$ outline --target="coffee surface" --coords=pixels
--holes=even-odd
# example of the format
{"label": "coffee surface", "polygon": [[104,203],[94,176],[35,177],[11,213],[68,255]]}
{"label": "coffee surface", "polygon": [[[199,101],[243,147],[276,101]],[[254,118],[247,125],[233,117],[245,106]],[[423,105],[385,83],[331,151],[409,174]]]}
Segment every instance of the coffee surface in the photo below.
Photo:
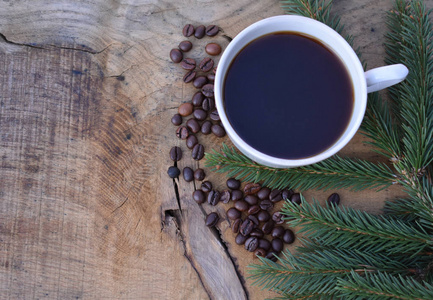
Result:
{"label": "coffee surface", "polygon": [[335,143],[346,129],[353,111],[353,87],[347,70],[338,57],[318,41],[292,32],[280,32],[263,36],[251,42],[242,49],[232,62],[226,75],[223,92],[225,110],[231,124],[239,136],[248,144],[260,152],[275,157],[287,159],[297,159],[309,157],[321,153]]}

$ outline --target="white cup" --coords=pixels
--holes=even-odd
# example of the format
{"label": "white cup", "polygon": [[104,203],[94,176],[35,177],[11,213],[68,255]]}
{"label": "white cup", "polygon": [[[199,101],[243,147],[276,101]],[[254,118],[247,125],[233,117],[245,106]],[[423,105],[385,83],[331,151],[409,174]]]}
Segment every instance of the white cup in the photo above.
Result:
{"label": "white cup", "polygon": [[[398,83],[405,79],[409,70],[402,64],[393,65],[377,68],[364,72],[361,62],[352,48],[343,37],[327,25],[312,19],[299,16],[285,15],[268,18],[252,24],[237,35],[230,43],[224,52],[219,62],[216,74],[214,91],[217,110],[223,125],[228,135],[234,144],[240,151],[253,160],[264,165],[280,168],[289,168],[307,165],[319,162],[335,154],[347,144],[356,133],[364,117],[367,101],[367,93],[374,92]],[[300,33],[318,40],[334,52],[341,60],[347,69],[351,79],[354,91],[354,105],[349,123],[346,129],[339,139],[331,147],[316,155],[299,159],[284,159],[270,156],[255,149],[242,140],[230,124],[224,109],[223,90],[224,79],[232,61],[240,51],[250,42],[269,33],[287,31]]]}

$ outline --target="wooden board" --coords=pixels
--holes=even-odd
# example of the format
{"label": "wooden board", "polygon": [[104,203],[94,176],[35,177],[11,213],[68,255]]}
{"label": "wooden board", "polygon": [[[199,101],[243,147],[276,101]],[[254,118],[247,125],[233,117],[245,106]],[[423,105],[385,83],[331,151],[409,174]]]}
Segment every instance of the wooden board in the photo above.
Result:
{"label": "wooden board", "polygon": [[[223,217],[226,207],[198,207],[190,198],[195,184],[178,181],[178,196],[173,181],[165,175],[170,162],[168,152],[173,145],[181,146],[185,154],[179,166],[203,167],[203,160],[198,163],[192,160],[184,144],[177,139],[170,119],[180,103],[188,101],[194,92],[192,87],[182,82],[183,71],[169,60],[168,52],[184,39],[180,33],[184,24],[216,24],[223,28],[225,35],[233,37],[247,26],[266,17],[283,14],[278,2],[272,0],[260,1],[176,1],[32,0],[17,0],[0,2],[0,163],[0,299],[110,299],[262,299],[276,295],[252,285],[246,278],[247,265],[255,261],[251,253],[236,245],[227,220],[223,219],[214,231],[204,226],[204,214],[216,209]],[[365,0],[361,1],[335,1],[335,13],[341,15],[348,32],[356,36],[356,41],[370,67],[382,66],[384,53],[385,13],[391,6],[391,1]],[[344,204],[371,212],[379,213],[385,199],[390,199],[403,194],[397,186],[378,193],[370,191],[359,193],[340,191]],[[342,150],[342,154],[374,160],[380,160],[358,134],[351,143]],[[227,137],[222,139],[199,136],[207,150],[220,147],[222,142],[230,143]],[[210,39],[193,40],[194,49],[189,56],[197,59],[203,57],[203,47]],[[207,170],[208,178],[221,190],[225,181],[224,175],[212,174]],[[323,201],[330,193],[306,192],[307,198],[315,197]],[[213,39],[225,47],[229,43],[221,34]],[[426,1],[428,7],[433,7],[433,1]]]}

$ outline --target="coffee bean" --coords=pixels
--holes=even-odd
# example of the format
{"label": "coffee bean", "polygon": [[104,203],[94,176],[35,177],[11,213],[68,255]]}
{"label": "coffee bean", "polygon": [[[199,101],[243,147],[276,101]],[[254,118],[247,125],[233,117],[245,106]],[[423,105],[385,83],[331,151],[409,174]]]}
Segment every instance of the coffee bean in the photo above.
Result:
{"label": "coffee bean", "polygon": [[176,136],[179,138],[184,140],[188,138],[189,134],[189,133],[188,129],[184,126],[180,126],[176,131]]}
{"label": "coffee bean", "polygon": [[190,135],[186,140],[186,145],[189,149],[193,149],[193,148],[198,142],[198,140],[196,136],[194,135]]}
{"label": "coffee bean", "polygon": [[256,183],[249,183],[245,185],[244,189],[244,193],[247,195],[253,194],[257,193],[260,189],[261,188],[260,184]]}
{"label": "coffee bean", "polygon": [[226,135],[226,131],[225,130],[222,126],[218,124],[214,124],[213,126],[212,124],[211,130],[214,135],[218,137],[224,137]]}
{"label": "coffee bean", "polygon": [[294,193],[294,191],[290,189],[284,189],[282,193],[282,196],[283,200],[289,200]]}
{"label": "coffee bean", "polygon": [[186,126],[194,133],[196,133],[200,131],[200,125],[196,119],[192,118],[193,119],[189,119],[186,123]]}
{"label": "coffee bean", "polygon": [[229,202],[231,198],[231,192],[229,190],[225,190],[221,192],[221,201],[225,204],[229,203]]}
{"label": "coffee bean", "polygon": [[249,219],[253,221],[253,222],[257,227],[259,224],[259,222],[256,216],[252,215],[249,215],[248,218]]}
{"label": "coffee bean", "polygon": [[203,38],[205,34],[205,26],[203,25],[199,25],[201,26],[198,26],[195,30],[194,36],[199,39]]}
{"label": "coffee bean", "polygon": [[286,229],[284,233],[282,238],[283,240],[286,244],[290,244],[294,242],[295,240],[295,235],[292,230],[288,229]]}
{"label": "coffee bean", "polygon": [[273,206],[274,206],[272,202],[269,200],[264,200],[262,201],[261,201],[259,205],[261,209],[265,211],[265,210],[267,211],[268,210],[272,210]]}
{"label": "coffee bean", "polygon": [[254,205],[250,207],[247,212],[249,216],[250,215],[254,215],[256,214],[260,211],[260,207],[258,205]]}
{"label": "coffee bean", "polygon": [[290,199],[291,202],[297,204],[301,204],[301,197],[299,193],[296,193],[292,195]]}
{"label": "coffee bean", "polygon": [[271,252],[268,252],[266,256],[264,257],[274,262],[276,262],[278,260],[277,257],[278,253],[273,251],[269,251]]}
{"label": "coffee bean", "polygon": [[199,65],[199,69],[203,71],[204,72],[208,72],[212,69],[214,65],[214,61],[211,58],[207,57],[201,61]]}
{"label": "coffee bean", "polygon": [[334,205],[339,205],[340,201],[340,197],[338,193],[334,193],[330,195],[327,200],[329,204]]}
{"label": "coffee bean", "polygon": [[217,110],[213,110],[210,114],[210,119],[214,121],[220,121],[220,118]]}
{"label": "coffee bean", "polygon": [[194,26],[190,24],[188,24],[184,26],[183,30],[183,34],[185,37],[189,37],[194,34]]}
{"label": "coffee bean", "polygon": [[262,210],[257,214],[257,218],[258,218],[260,222],[267,222],[271,217],[268,211],[264,210]]}
{"label": "coffee bean", "polygon": [[278,253],[282,251],[284,247],[283,242],[280,238],[274,238],[271,243],[272,247],[273,250]]}
{"label": "coffee bean", "polygon": [[258,247],[258,239],[255,237],[249,237],[245,242],[245,249],[250,252],[254,252]]}
{"label": "coffee bean", "polygon": [[210,111],[214,109],[215,107],[215,103],[214,99],[210,98],[205,98],[202,103],[202,106],[203,110],[208,111]]}
{"label": "coffee bean", "polygon": [[283,216],[280,212],[274,212],[272,216],[272,220],[277,224],[279,225],[284,223]]}
{"label": "coffee bean", "polygon": [[194,70],[196,66],[196,61],[194,59],[190,58],[188,58],[184,59],[181,63],[181,67],[186,70]]}
{"label": "coffee bean", "polygon": [[215,36],[219,31],[219,27],[215,25],[210,25],[206,27],[206,35],[211,36]]}
{"label": "coffee bean", "polygon": [[256,257],[260,256],[261,257],[265,257],[266,255],[266,251],[262,248],[257,248],[254,254],[255,254]]}
{"label": "coffee bean", "polygon": [[232,220],[235,220],[240,218],[241,216],[241,212],[235,208],[233,207],[227,210],[227,217]]}
{"label": "coffee bean", "polygon": [[264,199],[268,199],[269,196],[271,191],[270,190],[269,188],[265,187],[264,187],[259,190],[261,191],[258,191],[257,195],[259,199],[264,200]]}
{"label": "coffee bean", "polygon": [[215,56],[220,54],[222,50],[220,45],[219,45],[215,43],[210,43],[206,45],[205,48],[206,53],[208,53],[210,55]]}
{"label": "coffee bean", "polygon": [[193,114],[196,119],[200,121],[202,121],[206,119],[207,115],[207,114],[203,109],[197,108],[199,109],[195,109]]}
{"label": "coffee bean", "polygon": [[272,230],[271,235],[274,238],[281,238],[283,235],[285,231],[285,229],[281,226],[277,226]]}
{"label": "coffee bean", "polygon": [[185,167],[183,170],[183,177],[186,182],[190,182],[194,180],[193,170],[189,167]]}
{"label": "coffee bean", "polygon": [[201,204],[205,202],[206,198],[205,193],[201,190],[197,190],[193,192],[193,198],[196,203]]}
{"label": "coffee bean", "polygon": [[212,84],[206,84],[204,87],[203,85],[202,92],[205,97],[214,97],[214,85]]}
{"label": "coffee bean", "polygon": [[236,201],[234,205],[235,208],[242,212],[248,210],[249,206],[244,200],[238,200],[240,201]]}
{"label": "coffee bean", "polygon": [[209,204],[213,206],[217,205],[220,200],[220,195],[219,191],[213,190],[211,190],[208,195],[207,200]]}
{"label": "coffee bean", "polygon": [[208,75],[207,73],[207,78],[210,82],[214,82],[215,80],[215,74],[213,74],[209,73]]}
{"label": "coffee bean", "polygon": [[171,60],[175,63],[178,63],[182,61],[183,57],[183,56],[182,52],[178,49],[172,49],[170,52],[170,56]]}
{"label": "coffee bean", "polygon": [[205,225],[209,227],[213,227],[218,223],[219,219],[219,217],[217,213],[215,212],[213,212],[208,215],[207,216],[205,221]]}
{"label": "coffee bean", "polygon": [[182,151],[180,147],[174,146],[176,147],[172,147],[170,151],[170,159],[173,161],[179,161],[182,157]]}
{"label": "coffee bean", "polygon": [[192,70],[188,72],[184,75],[183,80],[186,83],[192,82],[196,77],[196,72],[193,70]]}
{"label": "coffee bean", "polygon": [[239,245],[243,245],[244,244],[248,237],[243,235],[240,233],[238,233],[235,239],[235,243]]}
{"label": "coffee bean", "polygon": [[204,146],[200,144],[197,144],[193,147],[192,152],[192,158],[197,161],[202,159],[204,156]]}
{"label": "coffee bean", "polygon": [[241,184],[242,183],[238,180],[234,178],[229,178],[226,182],[227,187],[232,190],[238,190],[240,188]]}
{"label": "coffee bean", "polygon": [[177,114],[173,115],[173,116],[171,120],[172,124],[176,126],[180,125],[182,122],[182,116],[180,114]]}
{"label": "coffee bean", "polygon": [[271,243],[266,239],[259,239],[259,248],[261,248],[265,250],[265,251],[269,251],[271,247]]}
{"label": "coffee bean", "polygon": [[240,229],[240,233],[245,236],[247,236],[251,233],[254,228],[254,224],[252,220],[250,219],[245,219],[241,225]]}
{"label": "coffee bean", "polygon": [[178,47],[180,47],[178,48],[184,52],[187,52],[191,50],[192,48],[192,43],[189,41],[185,40],[185,41],[180,42]]}
{"label": "coffee bean", "polygon": [[167,172],[170,178],[178,178],[179,174],[180,176],[180,171],[177,167],[173,166],[170,166]]}
{"label": "coffee bean", "polygon": [[217,70],[217,67],[215,67],[212,71],[213,74],[216,74]]}
{"label": "coffee bean", "polygon": [[238,190],[232,190],[232,195],[231,200],[233,201],[237,201],[241,199],[242,199],[243,195],[242,191]]}
{"label": "coffee bean", "polygon": [[276,189],[272,190],[269,196],[269,200],[274,203],[281,201],[283,199],[282,196],[281,191],[279,189]]}
{"label": "coffee bean", "polygon": [[231,226],[231,228],[233,232],[234,233],[238,233],[240,228],[241,223],[243,222],[241,218],[234,220]]}
{"label": "coffee bean", "polygon": [[193,96],[191,101],[194,106],[198,107],[202,106],[203,101],[205,97],[204,96],[201,92],[196,92]]}
{"label": "coffee bean", "polygon": [[258,228],[254,228],[250,235],[251,236],[253,236],[258,238],[262,238],[264,235],[263,231]]}
{"label": "coffee bean", "polygon": [[263,230],[264,234],[268,234],[271,233],[272,229],[274,228],[274,224],[275,224],[273,220],[271,220],[267,221],[262,227],[262,232]]}
{"label": "coffee bean", "polygon": [[199,168],[194,171],[194,176],[195,180],[200,181],[204,180],[205,176],[205,173],[203,169]]}
{"label": "coffee bean", "polygon": [[258,198],[254,195],[249,195],[245,196],[244,200],[250,205],[257,205],[258,203]]}
{"label": "coffee bean", "polygon": [[203,191],[204,192],[210,192],[212,189],[212,183],[208,181],[204,181],[203,183],[202,181],[201,188]]}
{"label": "coffee bean", "polygon": [[196,78],[195,79],[193,82],[193,86],[196,88],[201,88],[206,84],[208,83],[207,77],[203,76],[200,76]]}
{"label": "coffee bean", "polygon": [[207,135],[211,133],[211,129],[212,125],[211,121],[208,120],[204,122],[203,123],[201,127],[201,132],[205,135]]}
{"label": "coffee bean", "polygon": [[182,103],[178,108],[178,113],[183,117],[191,115],[193,112],[193,105],[190,103]]}

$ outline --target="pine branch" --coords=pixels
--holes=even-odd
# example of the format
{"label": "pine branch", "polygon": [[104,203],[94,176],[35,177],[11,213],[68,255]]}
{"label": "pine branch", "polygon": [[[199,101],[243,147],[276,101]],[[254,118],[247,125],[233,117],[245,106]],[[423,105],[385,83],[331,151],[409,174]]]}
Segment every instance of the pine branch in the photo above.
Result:
{"label": "pine branch", "polygon": [[280,169],[264,166],[256,163],[242,154],[238,153],[233,147],[229,148],[227,145],[223,144],[221,153],[216,152],[214,149],[212,153],[206,153],[206,167],[212,167],[212,171],[223,172],[228,172],[227,176],[254,182],[262,182],[263,185],[273,188],[284,188],[290,185],[291,188],[303,190],[312,189],[320,189],[327,190],[333,188],[351,188],[352,190],[375,189],[381,190],[388,187],[393,184],[397,183],[396,177],[389,168],[385,164],[377,163],[377,164],[358,159],[343,158],[336,156],[316,164],[297,168],[285,169]]}

